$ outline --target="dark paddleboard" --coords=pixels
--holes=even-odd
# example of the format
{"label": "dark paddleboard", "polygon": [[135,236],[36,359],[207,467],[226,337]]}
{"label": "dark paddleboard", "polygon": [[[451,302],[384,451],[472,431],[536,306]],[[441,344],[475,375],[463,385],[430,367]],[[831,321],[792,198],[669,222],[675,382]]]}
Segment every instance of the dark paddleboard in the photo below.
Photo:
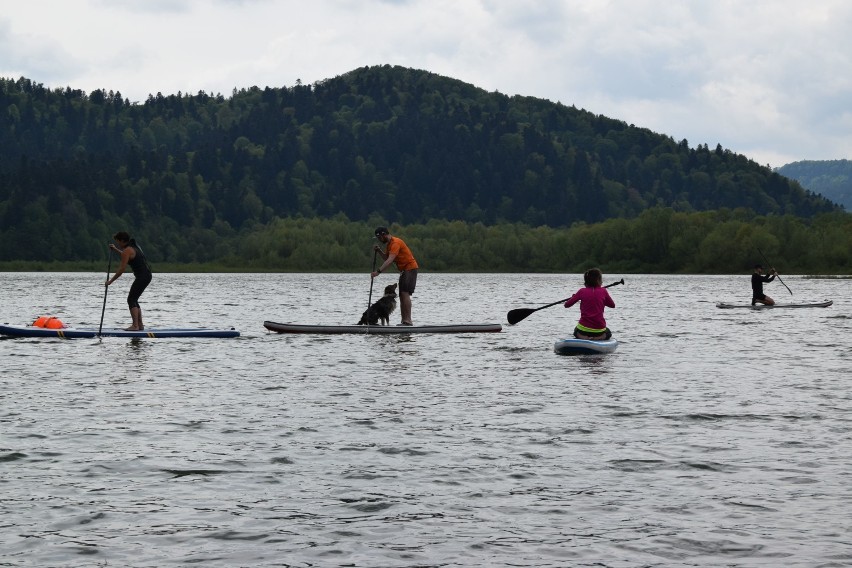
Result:
{"label": "dark paddleboard", "polygon": [[387,326],[375,325],[317,325],[280,323],[265,321],[263,325],[268,330],[280,333],[297,334],[386,334],[437,333],[467,333],[500,332],[502,328],[501,324],[466,324],[444,325]]}
{"label": "dark paddleboard", "polygon": [[729,309],[739,308],[760,309],[785,308],[824,308],[832,305],[834,301],[826,300],[822,302],[808,303],[777,303],[773,305],[769,305],[757,304],[753,305],[749,304],[735,304],[720,302],[716,304],[716,308]]}
{"label": "dark paddleboard", "polygon": [[[159,329],[153,328],[140,331],[128,331],[118,328],[103,328],[99,333],[102,337],[159,338],[189,337],[210,338],[223,338],[240,337],[240,332],[234,328],[226,329],[184,328],[167,328]],[[0,335],[15,337],[49,337],[70,339],[75,338],[94,338],[99,336],[98,328],[80,328],[68,327],[60,329],[52,329],[39,327],[2,324],[0,328]]]}

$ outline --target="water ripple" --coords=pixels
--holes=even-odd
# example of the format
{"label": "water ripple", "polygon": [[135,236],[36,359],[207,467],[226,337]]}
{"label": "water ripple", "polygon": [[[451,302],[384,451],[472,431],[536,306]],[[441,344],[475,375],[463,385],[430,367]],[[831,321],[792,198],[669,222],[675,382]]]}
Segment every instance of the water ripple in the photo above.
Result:
{"label": "water ripple", "polygon": [[[240,340],[0,340],[0,488],[0,565],[21,566],[401,566],[837,566],[850,564],[848,459],[843,451],[852,441],[852,401],[848,372],[852,351],[852,319],[848,313],[849,281],[784,278],[800,297],[834,297],[836,305],[822,310],[718,310],[714,303],[748,294],[748,277],[626,275],[608,319],[622,343],[612,356],[559,357],[552,353],[553,340],[569,335],[578,311],[559,307],[541,311],[498,334],[447,336],[281,336],[262,329],[263,319],[312,323],[348,323],[366,298],[351,297],[365,285],[363,275],[157,275],[144,306],[149,326],[231,324],[244,331]],[[424,323],[501,321],[522,297],[539,306],[578,287],[579,275],[424,275],[419,283],[414,316]],[[100,274],[0,274],[0,320],[15,322],[28,314],[56,312],[69,322],[97,325],[102,303]],[[109,325],[121,325],[128,318],[118,299],[106,312]],[[801,329],[834,329],[830,338],[803,337]],[[338,294],[315,294],[318,281]],[[452,295],[462,289],[469,300],[454,303]]]}

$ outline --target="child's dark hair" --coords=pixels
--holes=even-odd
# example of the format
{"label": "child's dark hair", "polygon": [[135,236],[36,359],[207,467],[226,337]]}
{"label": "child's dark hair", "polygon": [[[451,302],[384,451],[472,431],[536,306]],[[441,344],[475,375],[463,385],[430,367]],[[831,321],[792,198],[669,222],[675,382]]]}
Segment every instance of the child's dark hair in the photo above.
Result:
{"label": "child's dark hair", "polygon": [[584,274],[584,285],[587,287],[591,287],[600,286],[602,282],[602,273],[600,269],[596,268],[588,269]]}

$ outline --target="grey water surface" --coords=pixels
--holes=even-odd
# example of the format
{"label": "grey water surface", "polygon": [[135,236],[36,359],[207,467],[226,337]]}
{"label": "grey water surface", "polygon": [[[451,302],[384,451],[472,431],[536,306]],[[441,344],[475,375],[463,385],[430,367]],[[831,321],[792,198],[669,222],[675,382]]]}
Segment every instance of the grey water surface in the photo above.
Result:
{"label": "grey water surface", "polygon": [[[415,324],[504,322],[502,333],[449,335],[279,335],[265,331],[263,321],[353,325],[366,307],[370,286],[367,274],[157,274],[141,300],[147,327],[237,327],[243,335],[235,339],[0,339],[0,566],[358,566],[801,566],[852,566],[852,280],[783,276],[793,295],[776,281],[765,288],[777,301],[835,301],[825,309],[720,310],[714,302],[749,301],[749,276],[667,276],[606,274],[605,283],[625,278],[625,285],[609,288],[618,307],[607,311],[607,321],[621,345],[611,356],[559,357],[552,352],[553,341],[569,335],[579,311],[558,305],[535,313],[513,327],[505,324],[507,310],[553,303],[580,288],[581,275],[422,274],[414,300]],[[21,324],[52,314],[75,326],[99,326],[103,301],[103,273],[0,273],[0,323]],[[104,326],[130,325],[124,297],[132,277],[126,276],[109,289]],[[372,297],[393,278],[386,273],[377,280]]]}

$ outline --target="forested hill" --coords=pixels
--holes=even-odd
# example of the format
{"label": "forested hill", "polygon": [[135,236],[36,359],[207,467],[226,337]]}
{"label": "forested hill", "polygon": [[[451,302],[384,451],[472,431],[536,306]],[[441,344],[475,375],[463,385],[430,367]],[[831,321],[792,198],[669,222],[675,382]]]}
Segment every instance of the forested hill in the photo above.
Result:
{"label": "forested hill", "polygon": [[378,220],[408,224],[441,219],[484,223],[518,222],[555,227],[614,218],[632,218],[649,207],[663,206],[686,212],[740,207],[758,214],[788,214],[804,218],[836,209],[834,204],[754,161],[719,147],[697,146],[620,121],[546,100],[488,92],[463,82],[407,67],[367,67],[311,85],[235,90],[229,97],[204,93],[149,96],[145,102],[132,103],[116,92],[49,89],[28,79],[0,79],[0,260],[42,258],[47,253],[67,259],[101,257],[104,241],[117,229],[175,242],[201,236],[229,235],[284,217],[328,218],[342,214],[352,221]]}
{"label": "forested hill", "polygon": [[840,160],[809,160],[790,163],[776,169],[778,173],[798,181],[802,186],[831,200],[844,206],[847,211],[852,211],[852,161],[844,159]]}

